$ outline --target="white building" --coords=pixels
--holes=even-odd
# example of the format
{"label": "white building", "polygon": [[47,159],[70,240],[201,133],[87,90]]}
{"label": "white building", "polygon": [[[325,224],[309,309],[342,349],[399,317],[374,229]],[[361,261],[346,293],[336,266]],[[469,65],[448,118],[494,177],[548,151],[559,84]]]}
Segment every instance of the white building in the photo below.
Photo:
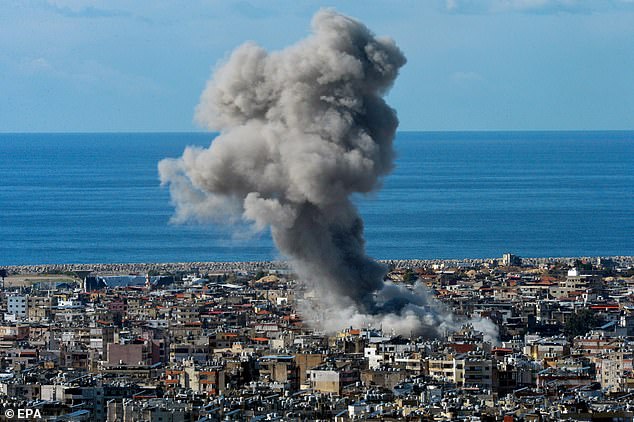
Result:
{"label": "white building", "polygon": [[8,297],[7,306],[7,313],[14,316],[19,319],[27,317],[28,309],[28,295],[13,295]]}

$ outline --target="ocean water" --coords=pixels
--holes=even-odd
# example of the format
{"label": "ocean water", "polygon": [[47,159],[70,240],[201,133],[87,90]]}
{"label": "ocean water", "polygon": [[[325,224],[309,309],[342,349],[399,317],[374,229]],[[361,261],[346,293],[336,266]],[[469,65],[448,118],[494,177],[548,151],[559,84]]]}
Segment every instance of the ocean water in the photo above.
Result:
{"label": "ocean water", "polygon": [[[508,251],[525,257],[634,255],[634,131],[606,132],[511,132],[399,133],[395,142],[398,156],[394,172],[384,180],[383,189],[372,195],[354,197],[365,220],[367,248],[370,255],[384,259],[497,257]],[[214,135],[203,133],[146,133],[102,134],[0,134],[0,265],[50,263],[147,262],[265,260],[279,258],[267,232],[250,238],[235,235],[228,227],[209,225],[175,225],[168,223],[173,211],[167,190],[159,186],[157,162],[164,157],[178,157],[186,145],[209,145]]]}

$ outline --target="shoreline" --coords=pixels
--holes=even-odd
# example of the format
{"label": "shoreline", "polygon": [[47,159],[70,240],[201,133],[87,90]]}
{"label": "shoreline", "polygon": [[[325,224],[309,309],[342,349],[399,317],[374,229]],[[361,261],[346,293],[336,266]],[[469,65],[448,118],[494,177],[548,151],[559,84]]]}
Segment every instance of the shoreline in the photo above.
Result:
{"label": "shoreline", "polygon": [[[150,271],[169,272],[191,272],[198,271],[206,273],[269,270],[290,270],[290,265],[288,261],[212,261],[208,262],[180,262],[158,263],[103,263],[81,264],[43,264],[21,265],[0,265],[0,269],[4,269],[10,274],[58,274],[68,272],[90,270],[97,274],[102,273],[115,273],[119,274],[146,273]],[[423,267],[443,264],[447,267],[457,266],[479,265],[496,260],[500,261],[500,257],[494,258],[435,259],[379,259],[378,262],[397,268],[408,268]],[[620,256],[593,256],[521,258],[523,266],[536,266],[559,263],[570,264],[577,260],[595,262],[599,259],[610,259],[618,266],[634,266],[634,256],[624,255]]]}

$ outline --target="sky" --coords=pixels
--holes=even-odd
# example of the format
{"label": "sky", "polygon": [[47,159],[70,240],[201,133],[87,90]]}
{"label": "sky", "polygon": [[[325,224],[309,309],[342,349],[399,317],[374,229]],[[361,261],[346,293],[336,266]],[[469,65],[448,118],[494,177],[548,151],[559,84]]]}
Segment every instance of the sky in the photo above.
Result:
{"label": "sky", "polygon": [[237,1],[225,0],[2,0],[0,11],[0,132],[84,132],[191,131],[202,130],[193,122],[194,109],[214,67],[227,58],[233,49],[249,40],[269,50],[279,50],[310,34],[310,17],[322,7],[330,7],[364,22],[375,34],[392,37],[409,59],[387,99],[400,118],[399,130],[444,131],[485,130],[634,130],[634,0],[353,0],[328,3],[302,0]]}

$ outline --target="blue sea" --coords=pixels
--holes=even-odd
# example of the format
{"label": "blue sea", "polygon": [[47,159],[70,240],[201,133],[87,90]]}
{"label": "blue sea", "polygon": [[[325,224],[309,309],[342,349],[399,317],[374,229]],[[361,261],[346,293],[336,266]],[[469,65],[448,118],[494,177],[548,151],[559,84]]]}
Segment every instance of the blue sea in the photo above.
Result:
{"label": "blue sea", "polygon": [[[398,154],[395,171],[385,179],[382,189],[371,196],[354,198],[365,221],[368,254],[383,259],[497,257],[508,251],[525,257],[634,255],[634,131],[602,131],[596,132],[399,132],[395,144]],[[57,134],[0,134],[0,265],[57,263],[156,262],[269,260],[279,258],[267,232],[249,239],[234,234],[226,227],[210,225],[172,225],[169,221],[173,211],[167,189],[159,187],[156,163],[164,157],[179,157],[186,145],[208,146],[214,135],[206,133],[127,133]]]}

